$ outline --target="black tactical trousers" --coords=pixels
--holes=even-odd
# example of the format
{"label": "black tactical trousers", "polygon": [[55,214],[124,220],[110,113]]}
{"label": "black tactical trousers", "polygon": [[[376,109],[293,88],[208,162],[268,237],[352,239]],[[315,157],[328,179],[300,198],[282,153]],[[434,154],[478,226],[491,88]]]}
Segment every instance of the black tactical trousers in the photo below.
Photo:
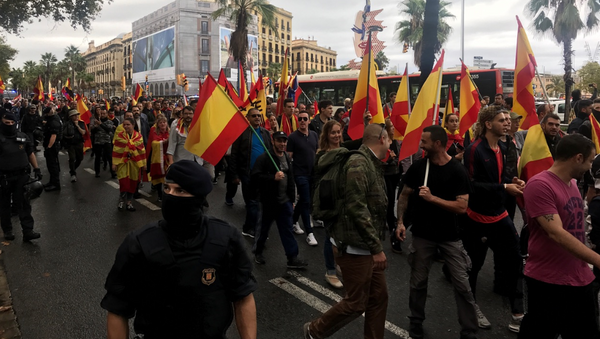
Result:
{"label": "black tactical trousers", "polygon": [[22,174],[7,176],[0,175],[0,224],[4,233],[12,232],[11,213],[11,199],[13,208],[18,213],[22,229],[24,233],[33,230],[34,222],[33,218],[31,214],[32,209],[29,200],[25,199],[24,194],[24,185],[29,181],[29,176],[24,170]]}
{"label": "black tactical trousers", "polygon": [[59,155],[59,149],[57,144],[50,148],[45,148],[44,152],[44,156],[46,160],[47,167],[50,177],[49,181],[49,185],[60,187],[60,166],[58,157]]}

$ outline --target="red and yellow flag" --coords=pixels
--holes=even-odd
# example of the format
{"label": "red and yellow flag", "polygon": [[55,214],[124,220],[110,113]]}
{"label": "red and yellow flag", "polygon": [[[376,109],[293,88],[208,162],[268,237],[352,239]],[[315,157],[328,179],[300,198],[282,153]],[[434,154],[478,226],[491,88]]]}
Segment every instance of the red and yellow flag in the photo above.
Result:
{"label": "red and yellow flag", "polygon": [[350,118],[348,133],[353,140],[359,139],[363,136],[364,126],[363,114],[367,110],[371,113],[372,117],[371,123],[384,123],[385,119],[376,75],[376,71],[371,46],[371,38],[369,37],[368,42],[361,66],[353,103],[353,113]]}
{"label": "red and yellow flag", "polygon": [[54,101],[53,91],[50,87],[48,95],[48,99],[51,101]]}
{"label": "red and yellow flag", "polygon": [[[288,50],[286,50],[282,67],[281,75],[279,83],[279,89],[277,103],[277,110],[276,115],[281,116],[284,111],[284,107],[283,103],[286,96],[286,90],[289,85],[288,72]],[[284,120],[282,118],[282,126]]]}
{"label": "red and yellow flag", "polygon": [[441,125],[442,127],[446,127],[445,124],[445,120],[447,115],[452,114],[456,114],[455,111],[453,96],[452,89],[452,85],[448,85],[448,95],[447,99],[444,113],[442,118]]}
{"label": "red and yellow flag", "polygon": [[3,94],[6,88],[4,83],[1,77],[0,78],[0,94]]}
{"label": "red and yellow flag", "polygon": [[63,96],[68,99],[66,100],[72,101],[74,97],[74,95],[71,88],[71,79],[69,78],[68,77],[65,83],[65,86],[62,87],[62,91],[61,89]]}
{"label": "red and yellow flag", "polygon": [[244,116],[238,111],[238,108],[231,99],[217,83],[213,77],[209,76],[203,85],[202,94],[199,99],[193,119],[189,129],[187,138],[184,147],[190,152],[202,158],[212,164],[217,164],[226,152],[227,150],[248,126],[248,122]]}
{"label": "red and yellow flag", "polygon": [[525,30],[517,15],[518,29],[514,78],[513,111],[523,117],[520,128],[526,130],[535,125],[540,124],[536,114],[536,108],[532,82],[535,76],[535,68],[537,64]]}
{"label": "red and yellow flag", "polygon": [[445,52],[443,49],[442,54],[423,85],[416,100],[414,108],[408,122],[399,156],[399,159],[404,159],[414,154],[418,151],[422,133],[424,128],[434,124],[434,118],[436,122],[439,115],[437,108],[439,109],[439,101],[440,99],[438,95],[441,85],[442,71]]}
{"label": "red and yellow flag", "polygon": [[390,119],[395,128],[394,137],[395,140],[403,140],[406,130],[408,122],[410,111],[409,86],[409,83],[407,71],[407,65],[405,71],[402,77],[396,96],[396,100],[393,106],[391,114]]}
{"label": "red and yellow flag", "polygon": [[267,102],[266,99],[266,95],[263,82],[262,75],[259,75],[258,81],[254,81],[251,89],[249,93],[247,102],[246,103],[246,113],[251,108],[255,108],[259,110],[263,117],[263,121],[267,122],[266,111]]}
{"label": "red and yellow flag", "polygon": [[136,89],[133,96],[133,104],[136,105],[140,97],[142,96],[143,90],[139,83],[136,84]]}
{"label": "red and yellow flag", "polygon": [[218,80],[218,85],[222,87],[225,92],[231,99],[238,108],[240,107],[244,107],[244,101],[242,101],[238,95],[237,91],[235,89],[227,79],[223,69],[221,69]]}
{"label": "red and yellow flag", "polygon": [[35,96],[32,98],[39,101],[42,102],[44,101],[44,93],[43,84],[40,76],[39,75],[35,86],[33,90],[34,90]]}
{"label": "red and yellow flag", "polygon": [[459,105],[459,136],[464,137],[467,131],[474,125],[477,120],[479,111],[481,108],[478,91],[472,83],[469,71],[466,65],[461,61],[462,64],[461,69],[460,90]]}
{"label": "red and yellow flag", "polygon": [[590,118],[592,137],[592,141],[594,142],[596,149],[596,154],[600,154],[600,124],[593,114],[590,114]]}
{"label": "red and yellow flag", "polygon": [[90,111],[84,101],[82,96],[78,94],[77,94],[76,98],[77,106],[77,110],[80,114],[80,120],[85,121],[86,125],[90,123],[90,119],[92,115]]}
{"label": "red and yellow flag", "polygon": [[530,178],[539,173],[550,168],[554,162],[544,134],[540,124],[539,123],[529,128],[523,147],[519,165],[519,175],[522,180],[528,181]]}

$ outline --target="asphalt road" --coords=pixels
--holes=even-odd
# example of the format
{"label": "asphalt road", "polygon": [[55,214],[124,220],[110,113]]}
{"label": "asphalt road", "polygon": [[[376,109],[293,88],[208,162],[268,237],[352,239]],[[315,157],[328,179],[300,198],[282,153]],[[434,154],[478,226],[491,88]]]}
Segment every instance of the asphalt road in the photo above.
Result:
{"label": "asphalt road", "polygon": [[[62,174],[62,191],[43,193],[41,197],[33,201],[33,215],[35,219],[35,229],[42,234],[42,238],[31,243],[22,243],[20,234],[16,231],[17,239],[9,243],[3,242],[0,247],[5,252],[4,259],[14,304],[23,339],[106,338],[105,322],[106,312],[98,306],[104,294],[103,285],[117,249],[127,233],[161,217],[160,205],[156,200],[156,194],[150,194],[135,204],[137,212],[117,211],[118,192],[116,180],[111,180],[109,172],[102,172],[102,178],[93,178],[93,163],[88,154],[80,168],[77,183],[70,183],[66,155],[60,155]],[[320,314],[343,296],[343,290],[330,289],[324,279],[323,241],[325,236],[322,228],[315,229],[318,247],[308,246],[303,235],[297,235],[301,257],[309,261],[309,266],[306,270],[290,272],[286,269],[286,259],[274,226],[265,253],[266,265],[255,267],[254,272],[260,287],[255,293],[258,315],[258,338],[302,338],[302,325]],[[426,338],[434,339],[459,338],[459,329],[452,287],[441,275],[441,264],[435,262],[430,275],[427,308],[427,319],[424,325]],[[405,254],[393,254],[387,240],[384,247],[390,265],[386,273],[390,295],[385,338],[406,338],[408,325],[408,284],[410,272]],[[507,328],[510,314],[507,302],[492,292],[492,264],[490,255],[479,279],[478,303],[492,324],[492,330],[480,330],[478,338],[517,338]],[[224,204],[225,187],[221,179],[209,197],[209,214],[228,221],[241,229],[245,213],[240,191],[234,199],[234,206],[229,207]],[[364,319],[359,318],[335,334],[332,338],[361,338]],[[38,153],[39,160],[47,181],[47,174],[42,154]],[[238,338],[233,324],[230,330],[231,338]],[[14,218],[15,230],[19,229],[18,218]],[[247,238],[248,250],[253,241]],[[145,184],[144,190],[149,193],[149,185]]]}

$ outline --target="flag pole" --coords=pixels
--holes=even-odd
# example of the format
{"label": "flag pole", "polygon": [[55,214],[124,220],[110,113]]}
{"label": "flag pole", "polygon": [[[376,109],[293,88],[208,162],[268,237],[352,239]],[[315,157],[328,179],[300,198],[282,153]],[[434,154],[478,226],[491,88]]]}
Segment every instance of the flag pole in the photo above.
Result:
{"label": "flag pole", "polygon": [[[366,85],[367,83],[366,94],[366,111],[369,111],[369,92],[370,82],[371,64],[371,60],[372,50],[371,52],[372,47],[371,34],[372,32],[369,28],[368,35],[368,45],[367,43],[369,54],[368,58],[367,73],[367,80]],[[364,61],[364,53],[363,55],[363,63]]]}
{"label": "flag pole", "polygon": [[[469,73],[469,79],[472,84],[475,88],[478,94],[480,101],[484,100],[479,90],[477,85],[475,83],[470,75],[470,71]],[[463,59],[460,59],[461,63],[465,64],[464,63]],[[466,68],[466,65],[465,66]]]}
{"label": "flag pole", "polygon": [[407,90],[408,112],[409,117],[410,117],[412,108],[411,107],[410,87],[410,83],[408,75],[408,63],[406,63],[405,69],[405,73],[407,76]]}
{"label": "flag pole", "polygon": [[549,97],[548,97],[544,83],[542,81],[538,71],[537,66],[534,66],[536,75],[541,86],[547,103],[550,104]]}
{"label": "flag pole", "polygon": [[[441,89],[443,74],[443,61],[440,67],[439,72],[440,72],[439,76],[438,85],[436,96],[436,101],[435,108],[433,114],[432,125],[436,125],[436,122],[439,118],[439,104],[441,93]],[[442,50],[442,54],[444,53]]]}

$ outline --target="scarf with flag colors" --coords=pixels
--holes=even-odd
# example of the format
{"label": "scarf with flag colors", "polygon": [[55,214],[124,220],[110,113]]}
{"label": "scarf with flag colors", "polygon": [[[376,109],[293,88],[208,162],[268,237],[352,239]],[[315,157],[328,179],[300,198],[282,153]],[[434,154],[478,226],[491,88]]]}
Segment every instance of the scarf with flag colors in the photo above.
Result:
{"label": "scarf with flag colors", "polygon": [[535,68],[537,64],[525,30],[517,16],[518,29],[515,66],[514,78],[513,111],[522,117],[520,127],[521,129],[526,130],[535,125],[539,125],[539,121],[536,112],[535,100],[532,83],[535,76]]}
{"label": "scarf with flag colors", "polygon": [[461,61],[460,95],[459,100],[459,133],[463,138],[467,131],[474,125],[477,120],[478,114],[481,107],[481,103],[479,99],[479,95],[477,90],[473,84],[469,71],[466,65]]}
{"label": "scarf with flag colors", "polygon": [[364,129],[363,113],[368,110],[372,117],[371,123],[384,123],[385,119],[376,75],[376,72],[371,43],[371,37],[369,36],[367,45],[362,62],[353,102],[353,114],[351,115],[348,130],[348,135],[354,140],[362,138]]}
{"label": "scarf with flag colors", "polygon": [[156,125],[151,128],[146,148],[150,153],[150,176],[152,184],[156,185],[160,183],[164,183],[164,178],[166,174],[166,153],[168,146],[169,131],[168,126],[165,132],[160,132],[157,125]]}
{"label": "scarf with flag colors", "polygon": [[440,98],[438,94],[440,90],[445,51],[443,49],[441,55],[437,62],[423,85],[415,102],[414,108],[408,122],[406,131],[398,159],[404,159],[414,154],[418,151],[423,129],[428,126],[434,124],[434,117],[436,121],[439,115],[438,111]]}
{"label": "scarf with flag colors", "polygon": [[38,78],[36,82],[36,84],[33,90],[35,94],[33,98],[31,98],[39,101],[42,102],[44,101],[44,90],[42,81],[40,76],[38,76]]}
{"label": "scarf with flag colors", "polygon": [[146,156],[143,139],[139,132],[133,131],[131,136],[123,129],[114,139],[112,158],[112,163],[117,166],[117,176],[120,186],[120,191],[132,193],[136,192],[138,183],[140,180],[140,170],[146,166]]}
{"label": "scarf with flag colors", "polygon": [[393,138],[396,140],[403,140],[406,130],[408,122],[410,111],[409,88],[409,83],[407,71],[407,65],[405,71],[402,77],[396,96],[396,100],[394,104],[391,112],[390,119],[395,129]]}
{"label": "scarf with flag colors", "polygon": [[519,166],[519,176],[522,180],[527,181],[535,175],[550,168],[554,162],[543,131],[540,124],[537,124],[529,128],[522,150]]}
{"label": "scarf with flag colors", "polygon": [[199,99],[193,119],[189,129],[187,138],[184,146],[186,150],[202,158],[212,164],[217,164],[229,148],[233,143],[249,125],[244,115],[239,112],[239,109],[223,89],[212,76],[209,76],[205,82],[202,89],[202,94]]}
{"label": "scarf with flag colors", "polygon": [[77,110],[80,114],[80,119],[86,123],[86,124],[90,124],[90,119],[92,115],[90,111],[84,101],[81,95],[77,94],[76,99],[77,106]]}

